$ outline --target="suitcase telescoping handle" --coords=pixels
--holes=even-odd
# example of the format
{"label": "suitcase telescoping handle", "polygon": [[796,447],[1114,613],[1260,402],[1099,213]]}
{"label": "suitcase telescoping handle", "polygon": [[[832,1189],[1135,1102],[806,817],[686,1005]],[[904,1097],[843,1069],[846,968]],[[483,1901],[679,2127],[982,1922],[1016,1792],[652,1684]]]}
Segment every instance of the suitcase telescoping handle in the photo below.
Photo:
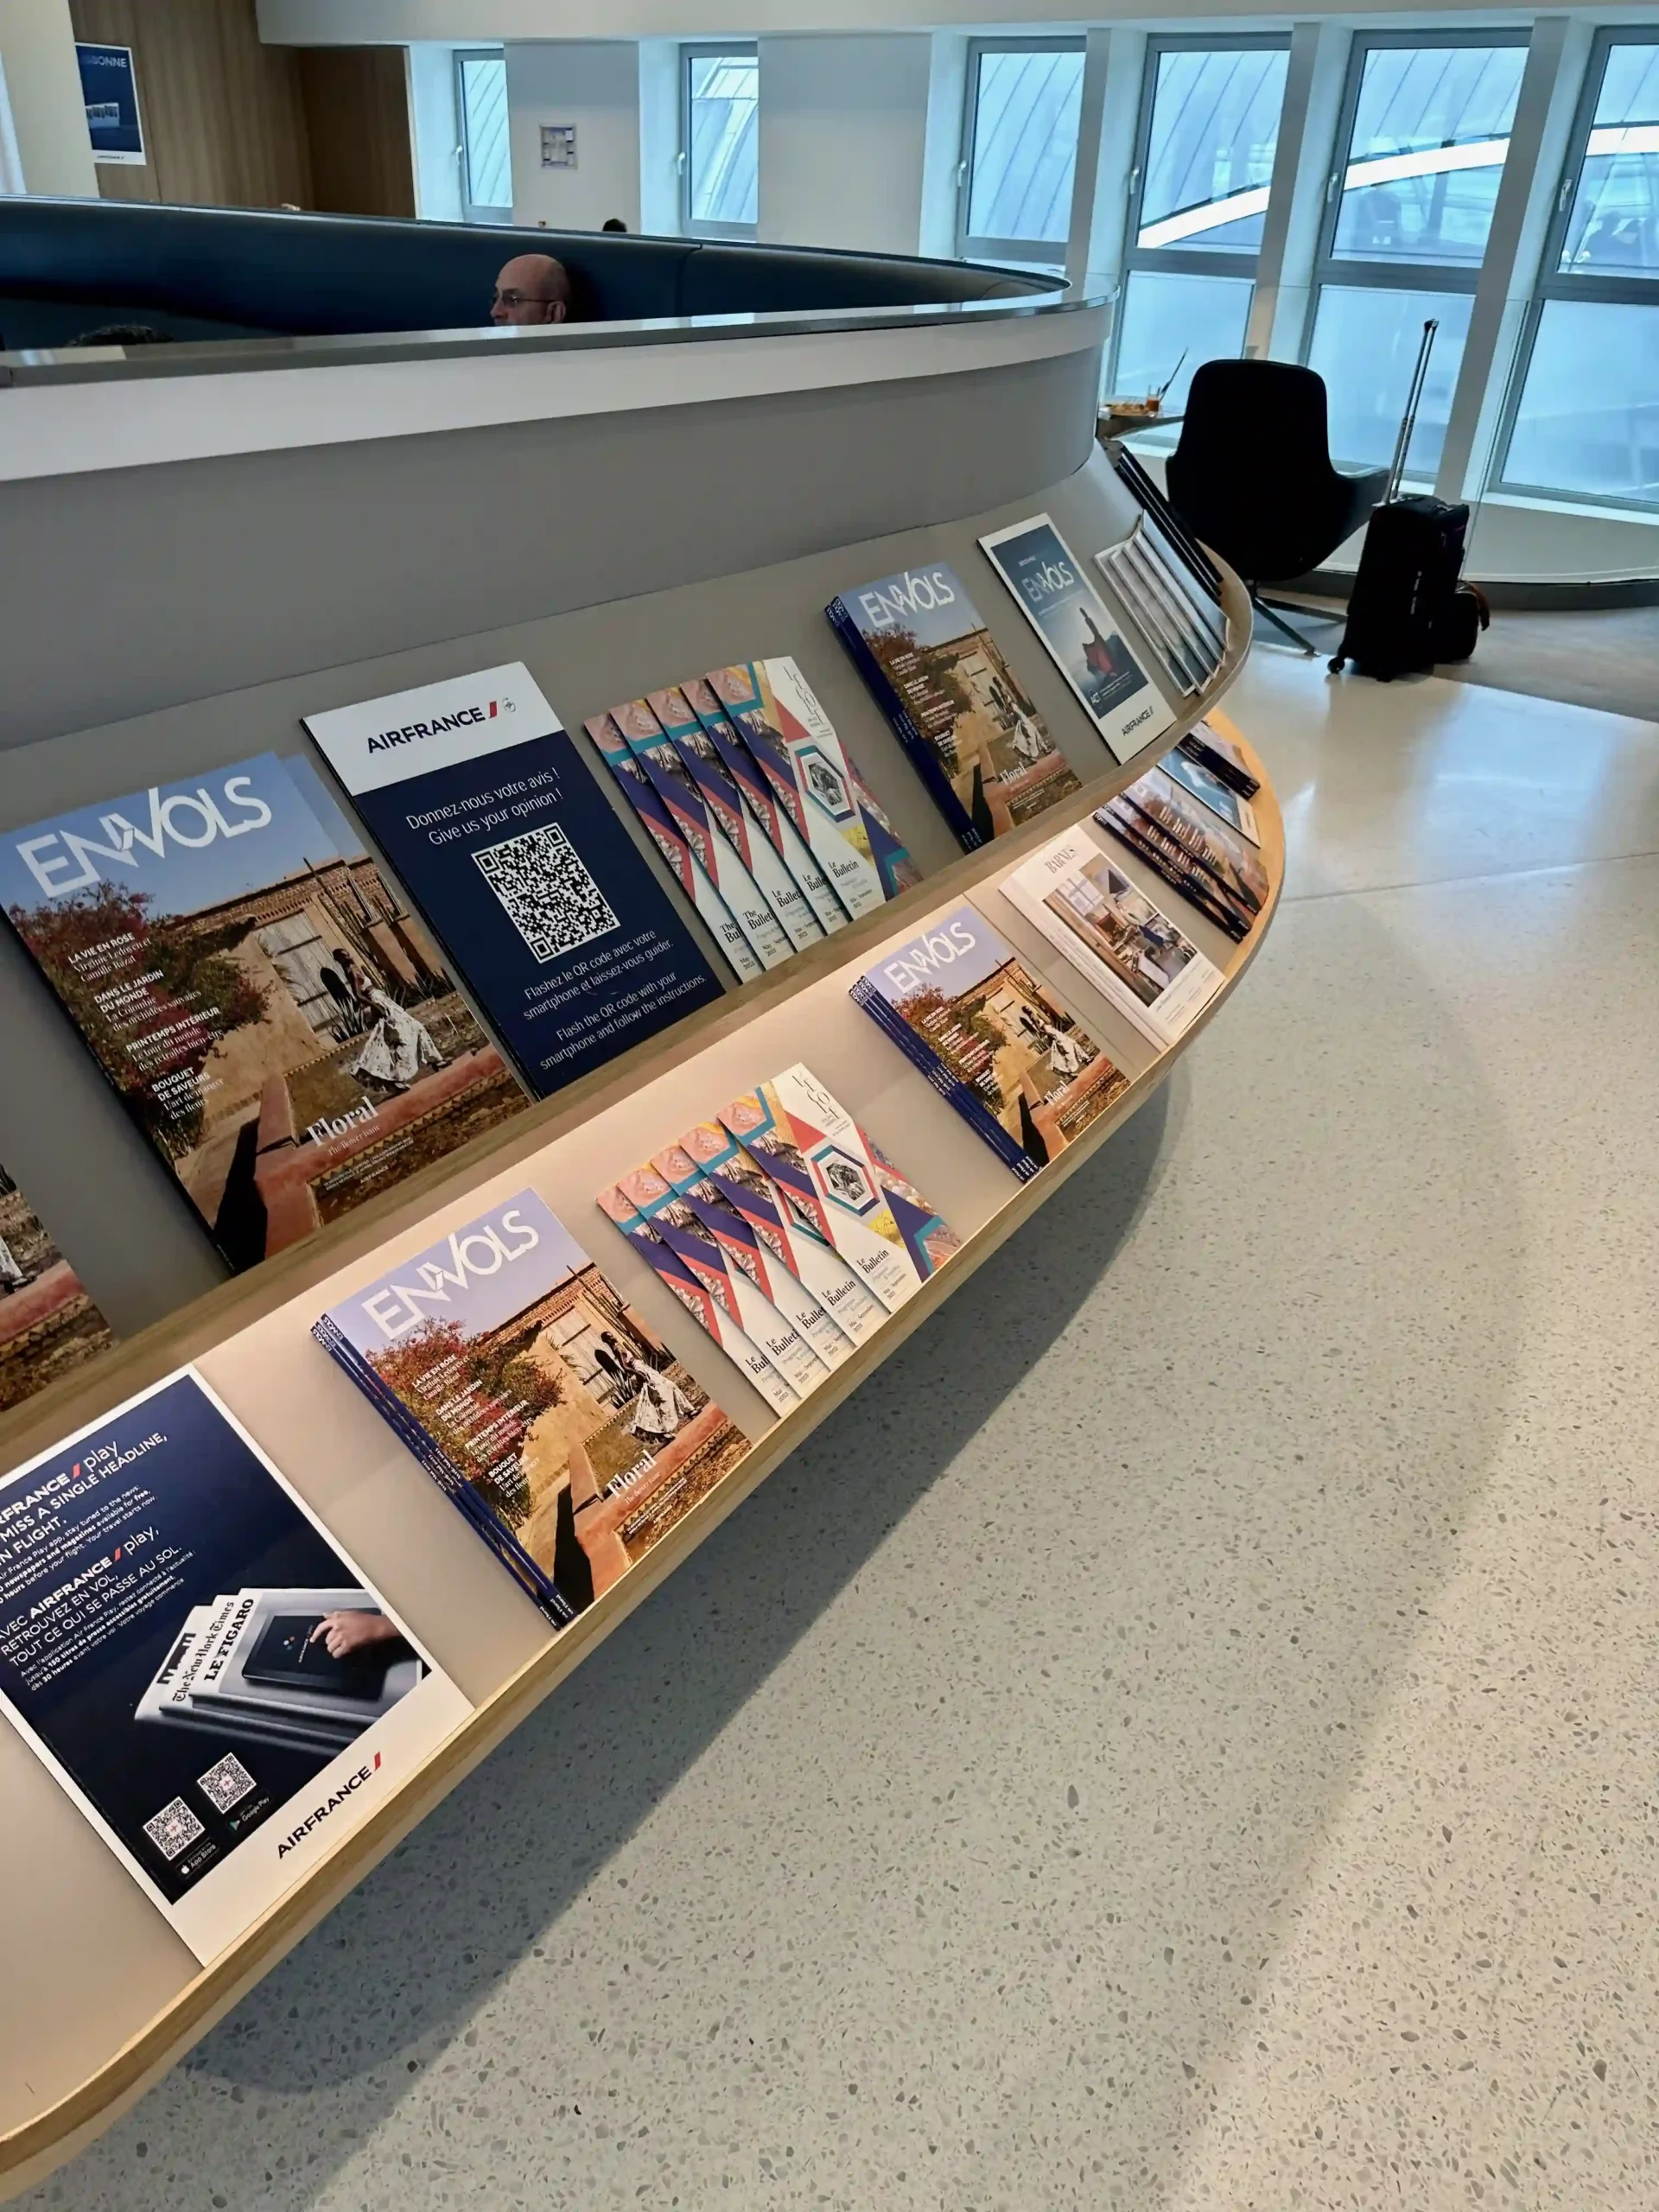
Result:
{"label": "suitcase telescoping handle", "polygon": [[1404,471],[1407,453],[1414,428],[1425,385],[1429,358],[1438,327],[1438,319],[1429,319],[1423,324],[1423,334],[1391,465],[1384,499],[1385,505],[1397,498]]}

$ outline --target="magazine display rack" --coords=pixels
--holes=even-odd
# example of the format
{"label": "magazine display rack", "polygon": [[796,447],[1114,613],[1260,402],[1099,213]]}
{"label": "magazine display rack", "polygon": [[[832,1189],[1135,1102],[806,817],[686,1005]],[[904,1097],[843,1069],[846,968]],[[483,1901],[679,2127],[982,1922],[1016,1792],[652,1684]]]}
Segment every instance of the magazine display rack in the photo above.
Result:
{"label": "magazine display rack", "polygon": [[[24,1750],[0,1728],[0,1787],[8,1792],[8,1976],[0,2000],[0,2071],[24,2086],[0,2121],[0,2196],[14,2195],[74,2154],[186,2051],[605,1638],[620,1620],[1145,1103],[1179,1053],[1236,986],[1267,933],[1283,881],[1283,829],[1270,785],[1243,734],[1214,712],[1248,650],[1249,609],[1241,584],[1223,577],[1229,649],[1213,680],[1147,752],[1096,776],[1065,800],[986,848],[936,868],[923,881],[765,978],[696,1014],[248,1275],[224,1284],[0,1421],[0,1471],[12,1466],[190,1360],[397,1605],[473,1700],[473,1713],[404,1783],[213,1965],[200,1969]],[[751,1440],[744,1460],[629,1573],[556,1637],[312,1340],[311,1323],[336,1297],[527,1184],[586,1236],[604,1265]],[[594,1192],[724,1101],[797,1060],[807,1059],[962,1236],[962,1249],[797,1410],[775,1416],[594,1213]],[[1177,1046],[1160,1051],[1096,1001],[996,887],[1020,862],[1135,781],[1203,715],[1240,744],[1262,786],[1254,804],[1269,893],[1247,939],[1230,945],[1143,874],[1224,971],[1223,989]],[[1131,1079],[1124,1094],[1032,1180],[1018,1182],[849,998],[849,984],[881,953],[971,898],[1105,1044]]]}

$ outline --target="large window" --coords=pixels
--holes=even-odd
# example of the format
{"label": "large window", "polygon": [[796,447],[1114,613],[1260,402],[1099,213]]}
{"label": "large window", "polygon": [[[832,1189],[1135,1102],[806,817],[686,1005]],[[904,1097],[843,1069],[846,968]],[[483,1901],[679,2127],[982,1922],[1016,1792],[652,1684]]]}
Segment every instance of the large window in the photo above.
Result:
{"label": "large window", "polygon": [[969,257],[1063,269],[1069,234],[1081,106],[1084,52],[1081,40],[980,40],[970,46],[959,221],[959,250]]}
{"label": "large window", "polygon": [[689,236],[753,237],[758,219],[760,62],[756,48],[728,45],[717,48],[690,47],[683,50],[683,108],[682,137],[683,226]]}
{"label": "large window", "polygon": [[1509,429],[1503,476],[1506,484],[1624,505],[1659,506],[1659,32],[1603,32],[1595,50],[1528,333],[1526,363]]}
{"label": "large window", "polygon": [[467,221],[504,223],[511,221],[512,197],[505,56],[500,49],[457,49],[454,55],[455,100],[459,136],[457,156],[463,212]]}
{"label": "large window", "polygon": [[1440,323],[1408,467],[1413,474],[1431,477],[1438,465],[1525,61],[1525,33],[1378,34],[1356,39],[1344,111],[1340,164],[1331,178],[1307,359],[1327,381],[1332,452],[1349,462],[1385,463],[1392,453],[1426,320]]}
{"label": "large window", "polygon": [[1166,406],[1173,411],[1183,404],[1192,373],[1203,360],[1240,354],[1253,295],[1286,83],[1288,43],[1284,38],[1249,37],[1151,41],[1149,44],[1128,213],[1129,249],[1110,385],[1115,393],[1137,397],[1166,385]]}

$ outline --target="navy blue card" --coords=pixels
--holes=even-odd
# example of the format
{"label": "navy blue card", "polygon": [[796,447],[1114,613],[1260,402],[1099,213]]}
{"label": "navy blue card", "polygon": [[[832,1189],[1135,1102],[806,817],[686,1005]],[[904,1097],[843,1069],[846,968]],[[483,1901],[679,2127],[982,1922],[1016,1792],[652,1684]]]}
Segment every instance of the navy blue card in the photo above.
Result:
{"label": "navy blue card", "polygon": [[532,1090],[542,1097],[723,995],[719,980],[525,668],[516,664],[305,718],[306,727],[346,788],[365,824]]}

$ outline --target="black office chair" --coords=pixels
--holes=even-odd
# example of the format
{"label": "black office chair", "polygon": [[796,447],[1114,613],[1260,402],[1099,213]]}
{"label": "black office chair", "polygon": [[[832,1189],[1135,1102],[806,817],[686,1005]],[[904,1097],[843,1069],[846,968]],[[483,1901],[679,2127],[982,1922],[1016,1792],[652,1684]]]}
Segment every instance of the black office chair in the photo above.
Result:
{"label": "black office chair", "polygon": [[1173,509],[1194,536],[1228,562],[1246,582],[1254,608],[1310,656],[1315,648],[1260,596],[1262,584],[1284,584],[1313,569],[1362,524],[1385,493],[1387,469],[1349,473],[1335,467],[1329,454],[1325,382],[1308,367],[1266,359],[1217,359],[1203,364],[1192,376],[1178,444],[1166,466],[1167,494]]}

